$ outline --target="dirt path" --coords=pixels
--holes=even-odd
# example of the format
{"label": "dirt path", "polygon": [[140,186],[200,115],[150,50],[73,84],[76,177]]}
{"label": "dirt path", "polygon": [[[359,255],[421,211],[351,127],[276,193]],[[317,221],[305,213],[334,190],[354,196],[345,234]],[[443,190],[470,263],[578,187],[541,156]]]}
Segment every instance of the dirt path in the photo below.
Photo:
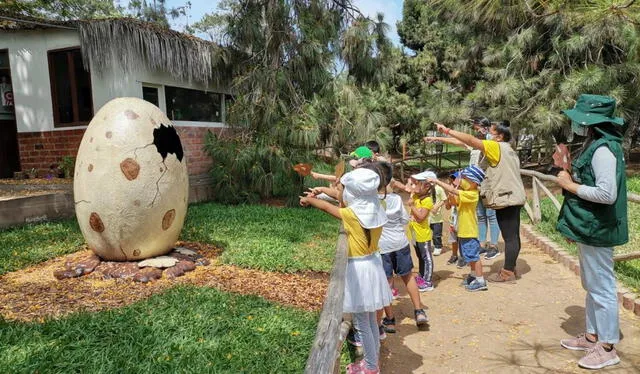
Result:
{"label": "dirt path", "polygon": [[[489,291],[470,293],[459,285],[468,270],[445,264],[450,255],[448,251],[435,258],[436,287],[434,291],[422,293],[422,301],[427,305],[430,324],[428,331],[417,331],[413,319],[413,309],[401,281],[396,280],[396,286],[400,288],[400,297],[394,302],[399,332],[389,335],[382,345],[382,373],[580,373],[589,371],[578,368],[576,363],[583,353],[564,350],[558,340],[576,335],[584,330],[584,293],[578,276],[523,239],[523,245],[517,266],[521,278],[516,285],[489,284]],[[620,325],[623,338],[617,347],[622,363],[602,371],[620,373],[640,373],[640,318],[620,307]],[[503,255],[493,260],[485,261],[484,268],[486,273],[498,271],[505,259]]]}

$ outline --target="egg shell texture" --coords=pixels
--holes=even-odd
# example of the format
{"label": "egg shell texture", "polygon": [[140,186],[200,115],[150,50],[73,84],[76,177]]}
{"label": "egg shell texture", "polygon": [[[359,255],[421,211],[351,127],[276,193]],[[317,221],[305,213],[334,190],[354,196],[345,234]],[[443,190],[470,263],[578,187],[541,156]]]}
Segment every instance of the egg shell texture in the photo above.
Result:
{"label": "egg shell texture", "polygon": [[188,196],[188,176],[186,163],[179,137],[167,116],[157,106],[138,98],[117,98],[104,105],[95,115],[84,134],[76,159],[74,186],[74,197],[78,222],[87,244],[102,259],[116,261],[128,261],[148,258],[168,253],[178,238],[186,215]]}

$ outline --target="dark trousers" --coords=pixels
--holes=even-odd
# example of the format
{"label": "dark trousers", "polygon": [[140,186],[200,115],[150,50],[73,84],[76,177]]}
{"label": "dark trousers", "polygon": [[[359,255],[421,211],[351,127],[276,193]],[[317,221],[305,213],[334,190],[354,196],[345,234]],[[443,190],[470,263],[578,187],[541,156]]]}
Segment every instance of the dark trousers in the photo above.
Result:
{"label": "dark trousers", "polygon": [[514,271],[519,253],[521,248],[520,233],[520,213],[522,206],[511,206],[500,209],[496,209],[496,216],[505,244],[505,260],[503,268],[510,271]]}
{"label": "dark trousers", "polygon": [[433,234],[432,241],[434,248],[442,248],[442,238],[443,224],[441,221],[440,223],[436,223],[430,224],[430,228],[432,229]]}

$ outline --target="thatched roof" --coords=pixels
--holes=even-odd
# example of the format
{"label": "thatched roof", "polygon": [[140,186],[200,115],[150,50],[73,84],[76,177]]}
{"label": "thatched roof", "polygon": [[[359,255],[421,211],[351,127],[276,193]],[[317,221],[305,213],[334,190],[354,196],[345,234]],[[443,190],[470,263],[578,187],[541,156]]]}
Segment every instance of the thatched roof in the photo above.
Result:
{"label": "thatched roof", "polygon": [[89,20],[55,21],[12,16],[10,20],[0,18],[0,30],[19,30],[62,27],[78,29],[84,63],[99,71],[103,71],[118,67],[126,72],[132,72],[142,65],[153,71],[165,71],[176,79],[221,84],[230,80],[229,71],[227,64],[227,51],[218,45],[190,35],[161,27],[155,24],[131,18],[118,18]]}

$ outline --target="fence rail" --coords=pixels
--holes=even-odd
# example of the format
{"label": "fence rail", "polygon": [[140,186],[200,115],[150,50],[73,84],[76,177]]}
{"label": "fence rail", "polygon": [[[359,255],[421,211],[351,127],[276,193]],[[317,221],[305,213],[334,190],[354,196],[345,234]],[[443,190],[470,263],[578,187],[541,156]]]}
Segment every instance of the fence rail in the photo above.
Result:
{"label": "fence rail", "polygon": [[347,262],[347,240],[344,228],[341,224],[336,247],[336,253],[325,300],[316,331],[316,336],[306,364],[305,374],[330,374],[339,372],[340,367],[339,362],[340,354],[344,341],[351,326],[350,322],[342,320],[345,278]]}
{"label": "fence rail", "polygon": [[[546,195],[552,201],[558,212],[560,211],[561,205],[555,196],[541,181],[545,181],[557,183],[557,177],[530,170],[520,169],[520,174],[524,176],[532,177],[533,181],[532,186],[532,197],[531,206],[528,201],[525,204],[525,209],[529,217],[534,224],[541,222],[540,195],[539,190],[542,190]],[[614,256],[614,261],[625,261],[640,258],[640,251]],[[627,200],[634,203],[640,203],[640,195],[632,193],[627,193]]]}

